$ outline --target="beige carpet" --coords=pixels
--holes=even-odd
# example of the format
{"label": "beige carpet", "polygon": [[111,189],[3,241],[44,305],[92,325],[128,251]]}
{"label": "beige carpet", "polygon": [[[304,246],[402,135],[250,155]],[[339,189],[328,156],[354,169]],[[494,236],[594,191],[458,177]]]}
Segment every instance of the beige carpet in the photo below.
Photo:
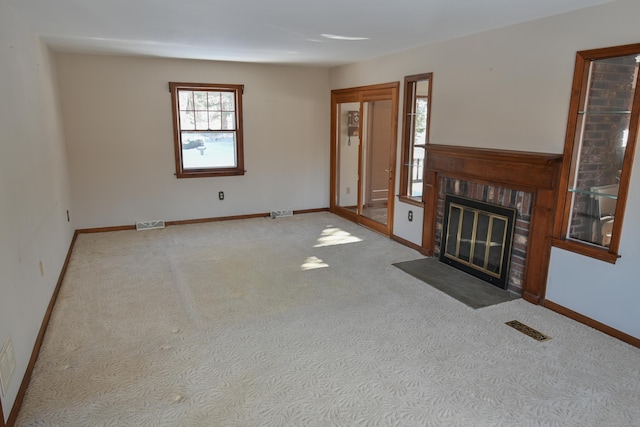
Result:
{"label": "beige carpet", "polygon": [[[640,350],[537,306],[518,300],[474,310],[399,270],[392,263],[418,258],[417,252],[326,212],[276,219],[257,219],[172,227],[161,230],[80,235],[18,421],[19,426],[638,426],[640,418]],[[553,338],[541,343],[503,324],[511,319],[520,321]]]}

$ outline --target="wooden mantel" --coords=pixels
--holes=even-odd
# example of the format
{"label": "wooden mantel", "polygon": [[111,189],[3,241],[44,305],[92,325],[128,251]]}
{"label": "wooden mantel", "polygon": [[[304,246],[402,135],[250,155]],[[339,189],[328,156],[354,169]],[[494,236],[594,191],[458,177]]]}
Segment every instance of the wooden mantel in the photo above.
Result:
{"label": "wooden mantel", "polygon": [[543,302],[545,292],[551,249],[549,238],[552,234],[558,175],[562,160],[562,154],[553,154],[428,144],[426,158],[424,192],[425,205],[423,231],[423,247],[427,255],[433,255],[435,247],[438,188],[441,176],[467,181],[482,183],[531,193],[533,197],[528,246],[522,297],[529,302],[539,304]]}

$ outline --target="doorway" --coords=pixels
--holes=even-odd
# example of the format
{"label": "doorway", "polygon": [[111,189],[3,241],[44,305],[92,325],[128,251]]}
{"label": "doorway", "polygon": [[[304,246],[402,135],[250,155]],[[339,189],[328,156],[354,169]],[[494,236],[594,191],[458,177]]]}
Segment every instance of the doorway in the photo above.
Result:
{"label": "doorway", "polygon": [[385,84],[332,91],[331,142],[331,211],[337,214],[388,236],[392,234],[395,187],[395,172],[397,128],[398,97],[399,83]]}

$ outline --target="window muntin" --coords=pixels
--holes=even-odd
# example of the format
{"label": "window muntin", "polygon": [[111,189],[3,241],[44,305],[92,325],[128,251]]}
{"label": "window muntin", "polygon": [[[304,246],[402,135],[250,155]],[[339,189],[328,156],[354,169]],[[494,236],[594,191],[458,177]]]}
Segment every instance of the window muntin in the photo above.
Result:
{"label": "window muntin", "polygon": [[556,245],[586,255],[612,262],[617,258],[629,180],[635,149],[640,111],[640,100],[638,94],[638,63],[640,59],[640,45],[578,52],[563,165],[561,187],[566,192],[559,196],[558,211],[563,217]]}
{"label": "window muntin", "polygon": [[426,146],[428,142],[430,111],[430,102],[432,73],[410,76],[405,77],[405,92],[403,130],[402,165],[400,188],[400,197],[406,201],[422,203],[422,199]]}
{"label": "window muntin", "polygon": [[244,174],[243,163],[242,119],[242,85],[178,83],[169,83],[173,101],[174,129],[174,144],[176,160],[176,174],[177,178],[192,177],[238,175]]}

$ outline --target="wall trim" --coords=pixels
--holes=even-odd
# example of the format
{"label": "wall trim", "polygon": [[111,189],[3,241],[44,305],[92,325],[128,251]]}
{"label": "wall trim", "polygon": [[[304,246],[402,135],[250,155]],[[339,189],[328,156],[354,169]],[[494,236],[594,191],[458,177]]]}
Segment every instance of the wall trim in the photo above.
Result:
{"label": "wall trim", "polygon": [[136,229],[135,225],[125,225],[121,226],[117,226],[101,227],[93,228],[77,229],[75,233],[82,234],[95,233],[106,232],[121,231],[130,230],[134,230]]}
{"label": "wall trim", "polygon": [[0,427],[6,427],[2,406],[2,402],[0,399]]}
{"label": "wall trim", "polygon": [[[181,225],[214,222],[233,220],[248,219],[255,218],[270,217],[270,213],[261,213],[241,215],[205,218],[185,220],[167,221],[164,223],[168,226]],[[300,210],[293,210],[293,215],[321,212],[328,212],[330,208],[319,208]]]}
{"label": "wall trim", "polygon": [[70,245],[53,293],[43,319],[41,325],[37,338],[34,344],[33,351],[23,378],[21,384],[5,427],[13,427],[16,421],[24,399],[26,391],[32,375],[35,364],[37,360],[52,313],[56,301],[67,269],[77,237],[79,233],[75,230]]}
{"label": "wall trim", "polygon": [[293,211],[294,215],[301,214],[314,213],[325,212],[329,212],[329,208],[327,207],[323,207],[325,208],[319,208],[300,210],[295,210]]}
{"label": "wall trim", "polygon": [[[182,225],[234,220],[268,217],[270,217],[270,212],[260,213],[228,216],[199,218],[183,220],[165,221],[166,226]],[[75,231],[79,234],[110,232],[117,231],[136,230],[135,225],[122,225],[120,226],[115,226],[79,229]],[[298,210],[293,211],[294,215],[322,212],[328,212],[330,208],[327,207],[323,208],[317,208]]]}
{"label": "wall trim", "polygon": [[393,240],[403,245],[422,253],[423,249],[420,245],[418,245],[408,240],[402,238],[394,234],[393,234],[389,237]]}
{"label": "wall trim", "polygon": [[183,220],[169,221],[165,221],[166,226],[183,225],[194,224],[223,221],[245,219],[258,218],[267,217],[271,215],[268,213],[258,213],[254,214],[240,215],[230,216],[216,217],[202,218]]}
{"label": "wall trim", "polygon": [[640,348],[640,339],[627,334],[574,311],[563,306],[548,300],[544,300],[543,305],[544,307],[584,324],[622,341],[635,347]]}

